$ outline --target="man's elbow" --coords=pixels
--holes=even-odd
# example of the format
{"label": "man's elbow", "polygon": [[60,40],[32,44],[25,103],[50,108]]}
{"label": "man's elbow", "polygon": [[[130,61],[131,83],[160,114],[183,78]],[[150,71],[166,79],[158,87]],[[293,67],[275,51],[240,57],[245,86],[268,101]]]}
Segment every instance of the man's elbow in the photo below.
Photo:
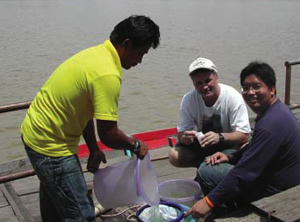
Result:
{"label": "man's elbow", "polygon": [[241,133],[241,137],[240,142],[242,144],[249,142],[250,136],[250,134],[248,133]]}
{"label": "man's elbow", "polygon": [[100,135],[102,136],[99,135],[100,140],[105,146],[112,147],[113,146],[113,142],[111,141],[114,141],[110,139],[108,135]]}

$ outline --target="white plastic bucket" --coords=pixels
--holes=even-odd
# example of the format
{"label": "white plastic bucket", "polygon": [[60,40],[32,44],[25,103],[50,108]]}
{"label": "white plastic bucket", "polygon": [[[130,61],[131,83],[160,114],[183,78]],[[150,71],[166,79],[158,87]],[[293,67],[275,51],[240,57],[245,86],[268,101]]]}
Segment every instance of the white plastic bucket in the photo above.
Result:
{"label": "white plastic bucket", "polygon": [[203,194],[203,193],[199,184],[199,183],[193,180],[187,179],[174,179],[172,180],[168,180],[160,183],[159,186],[159,191],[160,199],[164,201],[177,203],[186,205],[190,207],[200,199]]}
{"label": "white plastic bucket", "polygon": [[94,188],[95,194],[99,203],[106,209],[136,204],[146,203],[150,205],[158,205],[160,198],[158,192],[158,188],[157,177],[155,172],[152,167],[149,152],[142,161],[135,156],[130,158],[126,160],[98,170],[94,176]]}

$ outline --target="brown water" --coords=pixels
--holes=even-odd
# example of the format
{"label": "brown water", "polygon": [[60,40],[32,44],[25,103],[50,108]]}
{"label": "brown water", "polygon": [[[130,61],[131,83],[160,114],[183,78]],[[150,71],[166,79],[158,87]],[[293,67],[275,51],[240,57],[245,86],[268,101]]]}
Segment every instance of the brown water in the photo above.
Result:
{"label": "brown water", "polygon": [[[124,72],[120,103],[120,116],[119,125],[128,134],[161,128],[173,127],[177,125],[179,113],[179,105],[183,94],[193,87],[187,73],[188,65],[198,56],[211,58],[218,68],[220,81],[231,85],[239,89],[239,71],[254,59],[264,60],[274,67],[278,80],[278,96],[283,99],[284,91],[284,62],[300,59],[300,45],[299,41],[300,31],[300,1],[294,0],[151,0],[71,0],[0,0],[0,95],[0,105],[33,99],[38,90],[56,67],[71,55],[87,47],[99,44],[107,39],[113,27],[116,23],[132,14],[144,14],[149,16],[161,27],[161,46],[156,50],[150,51],[140,66]],[[0,163],[25,156],[19,137],[19,128],[24,116],[24,110],[0,115]],[[300,78],[293,78],[293,88],[292,101],[297,101],[300,93]],[[295,68],[292,73],[299,74],[300,68]]]}

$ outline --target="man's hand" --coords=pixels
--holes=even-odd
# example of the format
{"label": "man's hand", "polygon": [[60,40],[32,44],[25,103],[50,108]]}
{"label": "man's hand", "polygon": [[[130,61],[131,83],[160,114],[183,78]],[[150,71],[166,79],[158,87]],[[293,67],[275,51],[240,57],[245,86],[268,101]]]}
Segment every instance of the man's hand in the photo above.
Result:
{"label": "man's hand", "polygon": [[196,134],[197,132],[193,130],[189,131],[184,131],[181,136],[180,142],[186,145],[189,145],[193,143],[196,137]]}
{"label": "man's hand", "polygon": [[139,141],[140,143],[140,151],[137,153],[135,153],[138,158],[142,160],[143,160],[145,156],[148,152],[148,145],[141,141]]}
{"label": "man's hand", "polygon": [[211,131],[210,131],[206,133],[205,133],[200,142],[200,145],[204,148],[214,145],[218,144],[220,142],[219,138],[219,134]]}
{"label": "man's hand", "polygon": [[214,165],[217,164],[222,163],[230,161],[229,160],[227,155],[221,152],[218,152],[216,153],[211,156],[206,157],[205,162],[208,164]]}
{"label": "man's hand", "polygon": [[99,149],[96,150],[90,153],[89,158],[88,157],[87,169],[89,172],[94,173],[97,171],[101,162],[106,163],[107,163],[106,158],[106,157],[103,151]]}
{"label": "man's hand", "polygon": [[207,203],[206,203],[205,199],[201,199],[194,204],[191,209],[186,212],[185,211],[184,217],[186,217],[190,215],[192,215],[192,217],[196,219],[205,217],[211,210],[211,209]]}

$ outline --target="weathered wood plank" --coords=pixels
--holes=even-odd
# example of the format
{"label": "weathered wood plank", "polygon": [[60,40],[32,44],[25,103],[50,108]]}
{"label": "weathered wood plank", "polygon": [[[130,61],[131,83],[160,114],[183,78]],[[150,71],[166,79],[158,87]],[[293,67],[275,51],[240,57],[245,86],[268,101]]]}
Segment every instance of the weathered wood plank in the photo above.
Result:
{"label": "weathered wood plank", "polygon": [[9,206],[5,206],[7,207],[1,207],[0,210],[0,222],[19,222],[19,221],[15,215],[11,207]]}
{"label": "weathered wood plank", "polygon": [[30,213],[25,207],[10,183],[6,183],[4,184],[0,184],[0,187],[5,197],[9,203],[12,209],[19,220],[19,221],[30,222],[34,222],[34,220],[31,215]]}
{"label": "weathered wood plank", "polygon": [[158,181],[161,182],[166,180],[175,179],[194,179],[196,175],[196,168],[178,168],[173,166],[169,163],[168,159],[164,159],[166,160],[162,160],[155,162],[153,162],[153,167],[156,173],[157,173]]}
{"label": "weathered wood plank", "polygon": [[39,195],[38,191],[37,193],[33,193],[29,195],[25,195],[20,197],[23,204],[27,209],[30,213],[35,222],[43,221],[41,219],[40,212]]}
{"label": "weathered wood plank", "polygon": [[267,217],[269,216],[274,220],[283,221],[287,222],[300,221],[300,185],[295,187],[294,187],[283,192],[276,194],[272,196],[261,199],[252,203],[259,211],[260,212]]}
{"label": "weathered wood plank", "polygon": [[176,179],[194,179],[195,175],[196,175],[195,172],[191,171],[182,171],[184,172],[179,172],[166,175],[158,177],[158,183],[169,180]]}
{"label": "weathered wood plank", "polygon": [[23,159],[14,160],[6,163],[2,163],[0,166],[0,176],[14,173],[19,172],[23,170],[32,169],[31,164],[28,158],[21,158]]}
{"label": "weathered wood plank", "polygon": [[238,209],[238,210],[223,216],[215,219],[214,218],[208,219],[208,221],[221,222],[268,222],[268,219],[259,215],[254,212],[252,208],[248,207],[246,207],[244,208]]}
{"label": "weathered wood plank", "polygon": [[0,208],[4,207],[9,205],[2,191],[0,191]]}

